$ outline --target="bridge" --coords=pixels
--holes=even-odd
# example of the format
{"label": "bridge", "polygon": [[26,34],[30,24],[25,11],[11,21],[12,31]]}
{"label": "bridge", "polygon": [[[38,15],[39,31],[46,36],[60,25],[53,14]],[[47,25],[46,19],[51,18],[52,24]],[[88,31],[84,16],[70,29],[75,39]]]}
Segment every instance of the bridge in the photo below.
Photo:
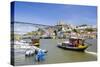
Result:
{"label": "bridge", "polygon": [[12,30],[11,31],[15,33],[22,34],[23,34],[27,32],[28,32],[39,29],[39,28],[43,30],[46,30],[48,28],[53,27],[53,26],[41,24],[32,23],[24,22],[17,22],[13,21],[15,22],[11,22],[11,26]]}
{"label": "bridge", "polygon": [[11,24],[17,24],[28,25],[33,26],[39,28],[44,28],[53,27],[53,26],[40,24],[33,23],[23,22],[11,22]]}

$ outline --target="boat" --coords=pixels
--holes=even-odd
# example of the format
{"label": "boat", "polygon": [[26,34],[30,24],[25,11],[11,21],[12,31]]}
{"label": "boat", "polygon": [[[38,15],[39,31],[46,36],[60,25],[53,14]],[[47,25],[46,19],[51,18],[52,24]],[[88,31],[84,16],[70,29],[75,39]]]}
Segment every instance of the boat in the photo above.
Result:
{"label": "boat", "polygon": [[41,44],[39,43],[40,39],[38,38],[33,38],[31,39],[33,46],[39,46]]}
{"label": "boat", "polygon": [[82,48],[76,47],[71,47],[67,46],[57,45],[58,47],[69,50],[79,51],[83,51],[87,48],[89,47],[87,46]]}
{"label": "boat", "polygon": [[48,51],[44,49],[39,48],[35,46],[30,46],[30,48],[27,48],[25,52],[25,56],[33,56],[33,55],[38,53],[39,50],[40,52],[40,50],[45,53],[49,52]]}
{"label": "boat", "polygon": [[[88,48],[89,45],[86,45],[88,44],[83,42],[85,41],[81,38],[70,38],[69,41],[61,42],[63,43],[58,43],[57,47],[58,46],[60,48],[68,50],[79,51],[83,51]],[[75,43],[76,43],[76,44],[75,45]]]}

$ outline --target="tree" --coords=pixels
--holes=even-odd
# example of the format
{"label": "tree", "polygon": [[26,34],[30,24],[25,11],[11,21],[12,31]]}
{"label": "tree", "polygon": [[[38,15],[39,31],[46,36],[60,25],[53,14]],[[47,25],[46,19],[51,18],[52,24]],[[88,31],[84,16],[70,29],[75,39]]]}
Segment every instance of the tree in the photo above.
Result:
{"label": "tree", "polygon": [[80,25],[80,27],[88,26],[86,25],[88,24],[84,24]]}
{"label": "tree", "polygon": [[93,32],[94,30],[91,28],[86,28],[85,31],[89,32]]}
{"label": "tree", "polygon": [[71,31],[78,33],[79,33],[79,30],[75,29],[74,29]]}

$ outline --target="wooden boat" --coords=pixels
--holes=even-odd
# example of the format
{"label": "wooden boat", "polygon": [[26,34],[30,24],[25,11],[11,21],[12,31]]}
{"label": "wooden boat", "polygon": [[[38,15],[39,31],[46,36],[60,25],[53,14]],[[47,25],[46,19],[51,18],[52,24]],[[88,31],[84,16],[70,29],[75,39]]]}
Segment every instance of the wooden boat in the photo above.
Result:
{"label": "wooden boat", "polygon": [[[57,43],[59,44],[57,45],[60,49],[61,48],[68,50],[79,51],[84,51],[87,47],[88,49],[88,45],[84,43],[84,40],[79,38],[73,38],[69,39],[69,41],[61,43]],[[73,42],[74,42],[77,41],[77,44],[75,46]],[[80,43],[81,43],[81,45],[77,45]],[[79,41],[80,41],[80,42],[79,43]]]}
{"label": "wooden boat", "polygon": [[33,38],[32,40],[32,44],[35,46],[39,46],[40,45],[39,41],[41,40],[39,39]]}
{"label": "wooden boat", "polygon": [[82,47],[83,48],[77,47],[75,47],[63,46],[60,44],[56,45],[60,48],[67,49],[67,50],[80,51],[84,51],[87,47],[88,49],[88,46]]}

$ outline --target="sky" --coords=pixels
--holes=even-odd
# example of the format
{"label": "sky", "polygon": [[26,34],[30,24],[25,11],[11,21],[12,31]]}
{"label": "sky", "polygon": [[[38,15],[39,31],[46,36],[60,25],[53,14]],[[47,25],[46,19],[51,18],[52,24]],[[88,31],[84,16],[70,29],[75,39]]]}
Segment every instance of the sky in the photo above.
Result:
{"label": "sky", "polygon": [[[45,25],[55,25],[58,23],[56,22],[62,21],[66,24],[79,25],[83,24],[92,25],[96,25],[97,23],[97,7],[95,6],[88,6],[76,5],[60,4],[56,4],[44,3],[28,2],[23,2],[15,1],[14,4],[14,11],[11,12],[11,17],[14,18],[14,21],[28,23],[42,24]],[[15,31],[22,34],[23,33],[29,32],[36,29],[34,28],[36,27],[32,26],[24,25],[16,24],[14,30],[15,28]]]}
{"label": "sky", "polygon": [[97,7],[95,6],[86,6],[76,5],[60,4],[52,4],[44,3],[28,2],[15,2],[15,4],[14,9],[15,7],[14,16],[15,21],[14,19],[14,21],[24,22],[31,23],[41,24],[48,25],[52,25],[57,24],[58,21],[64,21],[64,23],[67,23],[75,25],[88,24],[95,25],[97,22]]}

